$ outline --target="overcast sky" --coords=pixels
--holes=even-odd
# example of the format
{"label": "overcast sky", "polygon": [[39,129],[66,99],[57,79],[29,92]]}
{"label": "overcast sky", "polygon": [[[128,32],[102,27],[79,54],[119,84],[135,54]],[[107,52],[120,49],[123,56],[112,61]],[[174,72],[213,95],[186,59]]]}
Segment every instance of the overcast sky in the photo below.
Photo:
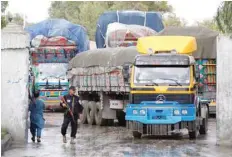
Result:
{"label": "overcast sky", "polygon": [[[193,24],[197,21],[199,21],[212,18],[215,14],[217,10],[217,8],[221,2],[220,0],[173,0],[168,2],[173,6],[174,10],[178,17],[184,18],[188,23],[189,25]],[[22,0],[13,0],[9,2],[9,6],[7,10],[13,13],[25,13],[27,17],[27,21],[30,22],[38,22],[43,20],[47,18],[48,16],[48,9],[50,5],[51,1],[41,0],[26,0],[28,1]]]}

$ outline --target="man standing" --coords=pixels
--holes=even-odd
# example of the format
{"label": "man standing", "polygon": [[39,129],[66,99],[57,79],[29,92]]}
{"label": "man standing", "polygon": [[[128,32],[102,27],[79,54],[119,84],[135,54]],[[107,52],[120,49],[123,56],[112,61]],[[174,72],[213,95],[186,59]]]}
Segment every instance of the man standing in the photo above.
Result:
{"label": "man standing", "polygon": [[66,143],[67,143],[66,134],[67,129],[70,122],[71,122],[71,139],[70,143],[72,144],[76,144],[75,143],[76,134],[77,130],[79,114],[81,114],[83,109],[79,102],[79,97],[75,95],[74,95],[76,90],[74,86],[71,86],[69,89],[69,94],[64,96],[61,101],[60,106],[64,108],[65,108],[65,110],[63,122],[61,130],[61,134],[63,135],[63,142]]}

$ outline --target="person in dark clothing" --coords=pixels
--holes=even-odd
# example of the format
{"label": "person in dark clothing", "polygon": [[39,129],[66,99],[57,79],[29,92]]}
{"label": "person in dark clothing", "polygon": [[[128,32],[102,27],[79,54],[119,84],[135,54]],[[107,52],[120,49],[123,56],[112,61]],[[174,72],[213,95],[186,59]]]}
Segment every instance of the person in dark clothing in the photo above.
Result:
{"label": "person in dark clothing", "polygon": [[69,89],[69,94],[64,96],[61,101],[60,106],[64,108],[65,108],[65,110],[63,122],[61,129],[61,133],[63,136],[63,142],[66,143],[67,143],[66,134],[67,129],[70,122],[71,122],[71,139],[70,143],[73,144],[75,144],[76,132],[77,132],[78,122],[79,114],[81,114],[83,109],[79,102],[79,97],[75,95],[74,95],[76,90],[74,86],[71,86]]}
{"label": "person in dark clothing", "polygon": [[30,118],[30,131],[32,135],[31,141],[35,142],[35,137],[37,134],[37,142],[41,142],[41,134],[42,130],[44,127],[44,121],[45,123],[43,116],[43,111],[45,107],[45,105],[43,101],[39,99],[40,92],[39,91],[35,91],[37,92],[34,92],[34,97],[35,99],[29,104]]}

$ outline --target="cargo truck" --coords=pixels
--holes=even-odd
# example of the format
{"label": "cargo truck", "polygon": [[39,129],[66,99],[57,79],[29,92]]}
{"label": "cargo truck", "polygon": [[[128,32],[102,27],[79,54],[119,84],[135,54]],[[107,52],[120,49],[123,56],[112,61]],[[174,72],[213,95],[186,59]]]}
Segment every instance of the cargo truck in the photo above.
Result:
{"label": "cargo truck", "polygon": [[187,128],[191,139],[196,138],[199,132],[202,134],[206,134],[208,127],[208,104],[201,102],[198,92],[198,82],[200,75],[196,67],[196,63],[192,53],[196,51],[197,47],[196,39],[194,37],[176,36],[156,36],[150,37],[139,38],[137,45],[137,51],[142,54],[135,57],[135,61],[132,67],[132,72],[130,78],[130,85],[131,89],[130,94],[130,101],[126,108],[126,120],[128,129],[132,131],[135,138],[139,138],[143,135],[170,135],[183,129]]}
{"label": "cargo truck", "polygon": [[29,33],[31,38],[30,57],[30,76],[29,80],[30,90],[29,90],[31,97],[34,90],[40,90],[40,96],[45,102],[46,109],[51,110],[55,110],[60,109],[59,103],[62,96],[68,93],[69,83],[66,75],[68,67],[68,62],[78,53],[85,51],[89,49],[89,42],[88,37],[86,31],[82,26],[74,24],[62,19],[49,19],[28,27],[26,29]]}
{"label": "cargo truck", "polygon": [[[216,115],[216,59],[217,39],[218,33],[209,29],[202,27],[167,27],[154,35],[161,36],[173,35],[176,36],[191,36],[195,37],[198,45],[198,49],[196,51],[193,55],[196,61],[197,67],[200,73],[199,86],[198,92],[201,97],[201,101],[209,104],[209,113],[212,115]],[[106,36],[106,46],[111,47],[128,47],[132,45],[135,46],[139,37],[150,36],[155,33],[143,33],[145,32],[150,32],[144,30],[148,28],[143,28],[138,25],[126,25],[126,29],[118,24],[113,23],[108,25]],[[118,25],[116,26],[113,25]]]}
{"label": "cargo truck", "polygon": [[[81,119],[81,122],[85,124],[87,123],[91,125],[97,124],[98,125],[112,125],[115,119],[117,119],[120,125],[125,125],[125,114],[124,110],[127,103],[129,103],[129,93],[130,89],[129,82],[128,77],[130,69],[135,57],[138,53],[135,47],[128,47],[124,48],[118,47],[120,48],[104,48],[92,50],[87,51],[83,53],[77,54],[69,63],[68,79],[70,80],[70,84],[76,87],[78,91],[78,95],[80,96],[81,104],[83,105],[84,109]],[[123,71],[128,71],[123,74],[123,72]]]}

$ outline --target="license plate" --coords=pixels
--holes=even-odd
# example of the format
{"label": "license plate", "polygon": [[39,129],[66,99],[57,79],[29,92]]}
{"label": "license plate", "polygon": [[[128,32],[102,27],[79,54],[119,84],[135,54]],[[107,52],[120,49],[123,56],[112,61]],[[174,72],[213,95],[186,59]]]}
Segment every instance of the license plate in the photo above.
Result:
{"label": "license plate", "polygon": [[161,119],[166,119],[166,117],[164,116],[153,116],[152,119],[158,119],[156,120]]}
{"label": "license plate", "polygon": [[161,104],[165,102],[162,101],[156,101],[156,104]]}
{"label": "license plate", "polygon": [[110,100],[110,108],[113,109],[123,109],[123,102],[119,100]]}

